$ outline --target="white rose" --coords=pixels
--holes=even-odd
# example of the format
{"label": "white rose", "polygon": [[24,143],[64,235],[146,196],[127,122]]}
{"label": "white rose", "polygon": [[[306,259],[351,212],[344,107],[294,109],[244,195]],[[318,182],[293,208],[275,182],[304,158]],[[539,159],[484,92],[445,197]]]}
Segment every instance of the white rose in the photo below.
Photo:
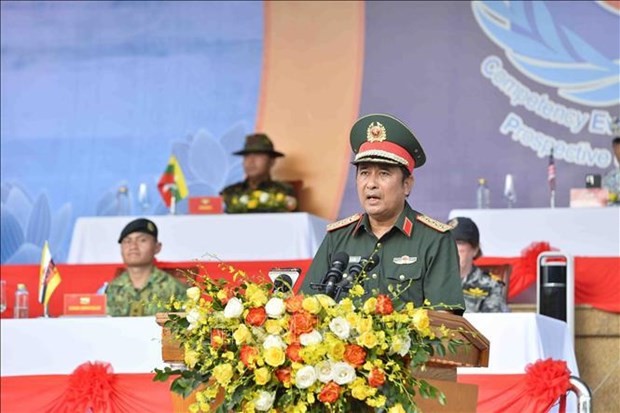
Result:
{"label": "white rose", "polygon": [[187,297],[195,302],[196,302],[199,300],[201,293],[200,295],[200,290],[198,287],[194,286],[187,289],[186,292]]}
{"label": "white rose", "polygon": [[351,327],[349,323],[345,318],[341,317],[336,317],[330,321],[329,327],[332,332],[341,339],[344,340],[349,339]]}
{"label": "white rose", "polygon": [[304,346],[314,345],[318,344],[322,342],[322,337],[321,333],[316,330],[313,330],[309,333],[305,333],[300,335],[299,338],[300,343]]}
{"label": "white rose", "polygon": [[356,377],[355,368],[347,363],[345,362],[337,362],[332,365],[333,375],[333,379],[337,384],[341,385],[345,385],[350,383],[354,381]]}
{"label": "white rose", "polygon": [[390,354],[398,353],[401,356],[405,356],[409,352],[411,345],[411,338],[408,336],[397,336],[393,341],[390,346],[390,351],[389,349]]}
{"label": "white rose", "polygon": [[276,335],[268,335],[263,343],[263,348],[266,349],[274,347],[278,347],[284,349],[288,346],[284,343],[284,342],[280,336]]}
{"label": "white rose", "polygon": [[200,318],[200,313],[198,309],[195,308],[191,310],[186,314],[186,318],[189,324],[187,328],[187,330],[193,330],[197,325]]}
{"label": "white rose", "polygon": [[261,411],[266,411],[270,410],[274,402],[275,398],[275,392],[269,392],[260,390],[257,396],[254,400],[254,406],[256,410]]}
{"label": "white rose", "polygon": [[315,367],[316,373],[319,381],[323,383],[327,383],[333,380],[334,378],[332,362],[326,360],[318,363]]}
{"label": "white rose", "polygon": [[259,202],[261,203],[265,203],[269,200],[270,196],[269,194],[265,192],[261,192],[261,194],[259,196]]}
{"label": "white rose", "polygon": [[228,302],[224,310],[224,318],[238,318],[242,315],[243,311],[243,303],[236,297],[232,297]]}
{"label": "white rose", "polygon": [[247,204],[249,200],[249,197],[247,195],[243,195],[239,198],[239,202],[242,204]]}
{"label": "white rose", "polygon": [[269,318],[277,319],[281,318],[284,313],[286,309],[284,301],[280,298],[274,297],[269,300],[265,306],[266,312]]}
{"label": "white rose", "polygon": [[314,384],[317,378],[315,368],[307,365],[298,370],[295,376],[295,383],[296,387],[300,389],[304,389],[308,388]]}

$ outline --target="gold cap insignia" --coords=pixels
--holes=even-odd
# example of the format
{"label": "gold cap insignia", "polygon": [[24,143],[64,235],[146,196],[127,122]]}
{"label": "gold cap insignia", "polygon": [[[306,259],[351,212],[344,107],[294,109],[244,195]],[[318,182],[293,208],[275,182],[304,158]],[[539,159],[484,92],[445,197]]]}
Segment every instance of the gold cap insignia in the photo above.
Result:
{"label": "gold cap insignia", "polygon": [[154,228],[153,224],[150,222],[147,223],[147,228],[150,232],[154,232],[155,229]]}
{"label": "gold cap insignia", "polygon": [[384,126],[379,122],[371,122],[367,130],[367,142],[381,142],[387,139],[386,130]]}

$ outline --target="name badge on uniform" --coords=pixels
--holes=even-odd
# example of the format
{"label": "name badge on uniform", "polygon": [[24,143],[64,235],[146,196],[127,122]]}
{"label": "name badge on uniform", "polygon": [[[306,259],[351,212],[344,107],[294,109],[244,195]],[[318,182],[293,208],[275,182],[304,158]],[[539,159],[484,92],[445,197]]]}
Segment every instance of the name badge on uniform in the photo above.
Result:
{"label": "name badge on uniform", "polygon": [[401,265],[412,264],[416,262],[417,261],[417,257],[412,257],[405,255],[404,256],[398,257],[393,258],[393,262],[396,264]]}

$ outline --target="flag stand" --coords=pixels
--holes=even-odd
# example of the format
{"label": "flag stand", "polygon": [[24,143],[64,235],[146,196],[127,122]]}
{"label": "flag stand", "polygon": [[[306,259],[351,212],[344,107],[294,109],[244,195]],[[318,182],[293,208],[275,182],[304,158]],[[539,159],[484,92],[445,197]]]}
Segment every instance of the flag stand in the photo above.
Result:
{"label": "flag stand", "polygon": [[555,208],[555,189],[553,189],[551,190],[550,201],[550,208]]}
{"label": "flag stand", "polygon": [[45,304],[43,307],[43,313],[42,318],[50,318],[48,310],[48,304]]}
{"label": "flag stand", "polygon": [[171,191],[171,198],[170,209],[170,213],[171,215],[175,215],[176,211],[176,198],[174,192],[175,191]]}

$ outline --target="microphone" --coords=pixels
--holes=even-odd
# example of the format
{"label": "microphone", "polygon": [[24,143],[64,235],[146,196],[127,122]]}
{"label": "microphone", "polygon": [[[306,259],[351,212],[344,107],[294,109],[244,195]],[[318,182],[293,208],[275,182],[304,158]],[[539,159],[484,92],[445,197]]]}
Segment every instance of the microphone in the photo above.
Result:
{"label": "microphone", "polygon": [[368,258],[363,258],[357,263],[353,264],[349,270],[349,274],[348,278],[350,283],[354,281],[359,275],[363,271],[368,272],[375,268],[378,264],[380,260],[379,255],[375,254]]}
{"label": "microphone", "polygon": [[287,274],[282,273],[284,274],[281,274],[275,279],[274,284],[274,292],[278,291],[283,293],[287,293],[291,292],[291,291],[293,284],[292,278]]}
{"label": "microphone", "polygon": [[370,258],[363,258],[358,262],[352,264],[349,270],[348,276],[342,279],[342,281],[338,283],[337,288],[337,292],[335,298],[337,302],[342,293],[348,292],[359,275],[363,271],[367,273],[373,269],[379,264],[380,258],[377,254],[373,254]]}
{"label": "microphone", "polygon": [[343,272],[347,267],[349,260],[348,254],[344,252],[336,252],[333,256],[332,263],[321,284],[317,289],[322,290],[327,295],[333,298],[335,296],[337,284],[343,279]]}

